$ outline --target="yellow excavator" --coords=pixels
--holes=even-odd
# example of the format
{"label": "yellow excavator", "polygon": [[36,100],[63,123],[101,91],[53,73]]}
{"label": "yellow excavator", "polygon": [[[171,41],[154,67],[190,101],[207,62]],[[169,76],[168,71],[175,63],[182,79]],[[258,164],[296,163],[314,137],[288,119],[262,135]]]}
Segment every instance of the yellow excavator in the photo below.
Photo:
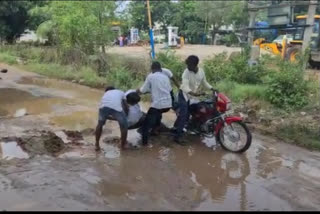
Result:
{"label": "yellow excavator", "polygon": [[[304,31],[304,27],[297,27],[293,35],[292,41],[279,43],[275,42],[269,43],[263,38],[259,38],[254,41],[254,45],[258,45],[262,49],[266,50],[276,55],[282,55],[285,59],[295,62],[297,56],[300,52],[302,47],[303,41]],[[311,37],[311,52],[309,62],[310,66],[314,68],[320,68],[320,31],[319,27],[320,19],[320,15],[315,15],[314,25]],[[302,26],[306,25],[306,21],[307,17],[306,15],[301,15],[296,17],[298,26]]]}

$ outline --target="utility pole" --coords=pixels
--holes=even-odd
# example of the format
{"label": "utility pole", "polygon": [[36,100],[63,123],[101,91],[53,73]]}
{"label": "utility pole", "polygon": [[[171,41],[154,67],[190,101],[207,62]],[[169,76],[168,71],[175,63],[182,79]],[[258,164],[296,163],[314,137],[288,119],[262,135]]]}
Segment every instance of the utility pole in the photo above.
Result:
{"label": "utility pole", "polygon": [[255,27],[255,19],[257,15],[258,11],[258,10],[254,8],[254,7],[251,3],[251,1],[249,1],[248,4],[249,20],[249,28],[250,28],[248,32],[248,44],[250,47],[253,43],[254,32],[253,28]]}
{"label": "utility pole", "polygon": [[308,13],[306,23],[307,26],[304,31],[304,35],[302,49],[303,53],[309,46],[311,41],[311,37],[313,29],[314,22],[314,18],[316,11],[317,4],[317,0],[310,0],[309,3]]}
{"label": "utility pole", "polygon": [[151,56],[153,60],[155,57],[154,43],[153,34],[152,23],[151,18],[151,14],[149,0],[146,0],[147,2],[148,17],[149,23],[149,35],[150,39],[151,51]]}

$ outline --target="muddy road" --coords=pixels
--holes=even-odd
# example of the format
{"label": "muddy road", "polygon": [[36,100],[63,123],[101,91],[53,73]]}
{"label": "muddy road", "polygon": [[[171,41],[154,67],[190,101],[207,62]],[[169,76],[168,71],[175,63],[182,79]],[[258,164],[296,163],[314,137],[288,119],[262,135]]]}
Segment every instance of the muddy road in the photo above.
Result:
{"label": "muddy road", "polygon": [[[164,210],[320,210],[320,154],[282,143],[263,136],[255,135],[251,148],[244,154],[238,155],[225,152],[212,140],[189,137],[189,145],[180,146],[173,143],[170,137],[164,134],[156,138],[150,138],[151,146],[123,152],[118,149],[119,133],[117,123],[110,122],[105,125],[102,146],[103,152],[97,154],[94,150],[93,129],[96,123],[98,105],[103,92],[67,82],[53,80],[7,66],[9,73],[1,74],[0,87],[0,210]],[[129,142],[138,146],[139,136],[134,130],[129,132]],[[175,118],[171,112],[164,116],[165,123],[171,125]]]}

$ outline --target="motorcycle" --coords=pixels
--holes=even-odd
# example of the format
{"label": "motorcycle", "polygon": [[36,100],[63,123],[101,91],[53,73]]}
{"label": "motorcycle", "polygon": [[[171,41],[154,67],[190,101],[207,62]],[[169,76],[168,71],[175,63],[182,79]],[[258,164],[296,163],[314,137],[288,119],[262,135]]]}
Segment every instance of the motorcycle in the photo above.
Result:
{"label": "motorcycle", "polygon": [[237,116],[230,116],[226,113],[231,109],[231,103],[230,99],[221,93],[214,92],[213,97],[209,100],[199,102],[201,103],[194,104],[190,106],[190,111],[191,117],[188,123],[186,128],[188,133],[192,133],[209,138],[215,138],[217,143],[219,143],[225,150],[236,153],[242,153],[248,150],[251,144],[252,140],[252,136],[248,128],[241,117]]}

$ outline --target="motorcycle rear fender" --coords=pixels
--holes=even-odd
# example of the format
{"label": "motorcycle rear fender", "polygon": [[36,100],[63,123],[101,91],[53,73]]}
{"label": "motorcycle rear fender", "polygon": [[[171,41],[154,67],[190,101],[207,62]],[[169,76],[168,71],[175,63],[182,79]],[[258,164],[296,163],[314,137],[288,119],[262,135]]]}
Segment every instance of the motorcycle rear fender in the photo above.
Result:
{"label": "motorcycle rear fender", "polygon": [[[226,116],[225,121],[228,125],[232,123],[233,122],[243,121],[242,120],[242,118],[237,116],[229,116],[231,117],[227,117]],[[215,128],[215,132],[216,136],[218,134],[220,129],[222,128],[224,124],[223,125],[223,121],[220,121]]]}

